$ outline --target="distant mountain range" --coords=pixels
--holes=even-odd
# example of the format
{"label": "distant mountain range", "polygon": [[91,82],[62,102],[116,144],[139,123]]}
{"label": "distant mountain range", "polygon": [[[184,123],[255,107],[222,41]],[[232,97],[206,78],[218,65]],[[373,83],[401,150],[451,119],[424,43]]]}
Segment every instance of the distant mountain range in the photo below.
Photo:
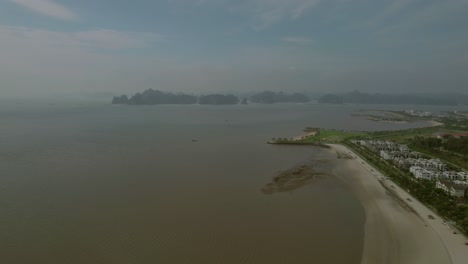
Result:
{"label": "distant mountain range", "polygon": [[449,105],[468,104],[468,95],[457,95],[443,94],[433,95],[429,94],[425,95],[405,94],[396,95],[388,94],[376,94],[362,93],[358,91],[353,91],[353,92],[342,94],[328,94],[321,96],[318,100],[319,103],[340,104],[346,103],[351,104],[403,104],[426,105]]}
{"label": "distant mountain range", "polygon": [[299,93],[287,94],[289,93],[279,92],[277,93],[269,91],[265,91],[265,92],[258,93],[251,96],[250,99],[252,102],[259,103],[265,103],[267,104],[283,102],[289,102],[302,103],[309,102],[310,100],[306,95]]}
{"label": "distant mountain range", "polygon": [[[234,95],[230,94],[226,95],[220,94],[211,94],[199,96],[191,95],[181,93],[173,94],[175,93],[164,92],[157,90],[149,89],[141,93],[137,93],[129,98],[127,95],[115,96],[113,97],[112,104],[144,105],[169,104],[192,104],[215,105],[239,104],[237,103],[245,104],[249,103],[247,98],[241,99]],[[265,103],[267,104],[283,102],[298,102],[302,103],[310,100],[306,95],[298,93],[290,94],[282,92],[277,93],[269,91],[259,93],[255,94],[250,97],[250,101],[256,103]]]}

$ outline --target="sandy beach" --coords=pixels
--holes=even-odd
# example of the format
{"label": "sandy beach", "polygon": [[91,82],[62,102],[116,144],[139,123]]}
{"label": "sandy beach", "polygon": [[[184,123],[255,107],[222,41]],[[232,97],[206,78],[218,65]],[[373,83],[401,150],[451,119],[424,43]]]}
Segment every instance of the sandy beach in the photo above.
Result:
{"label": "sandy beach", "polygon": [[441,126],[444,124],[438,121],[432,120],[428,121],[430,122],[431,126]]}
{"label": "sandy beach", "polygon": [[311,132],[306,132],[300,135],[293,138],[294,141],[298,141],[303,139],[307,137],[314,136],[318,133],[315,131]]}
{"label": "sandy beach", "polygon": [[[375,169],[345,146],[334,144],[330,144],[333,150],[339,153],[347,153],[352,155],[353,159],[342,159],[334,172],[347,183],[363,205],[366,215],[364,244],[362,258],[362,263],[403,263],[422,264],[432,263],[436,264],[451,263],[457,264],[468,263],[468,246],[463,244],[468,240],[461,234],[453,234],[454,230],[444,223],[443,219],[430,210]],[[427,215],[432,215],[436,219],[429,219]]]}

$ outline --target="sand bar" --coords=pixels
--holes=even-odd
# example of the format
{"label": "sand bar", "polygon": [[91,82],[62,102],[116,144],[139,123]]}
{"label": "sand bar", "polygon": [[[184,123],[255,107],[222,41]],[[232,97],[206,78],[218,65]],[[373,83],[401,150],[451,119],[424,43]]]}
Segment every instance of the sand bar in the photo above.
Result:
{"label": "sand bar", "polygon": [[311,131],[313,132],[306,132],[300,135],[293,138],[294,141],[298,141],[307,138],[305,137],[316,136],[317,134],[317,132],[315,131]]}
{"label": "sand bar", "polygon": [[432,120],[428,121],[430,122],[431,126],[440,126],[444,125],[444,124],[438,121]]}
{"label": "sand bar", "polygon": [[[445,263],[464,264],[468,263],[468,246],[464,244],[468,239],[460,234],[453,234],[454,230],[444,223],[442,218],[429,209],[387,178],[345,146],[336,144],[330,144],[333,150],[344,153],[352,154],[353,159],[344,159],[336,169],[336,174],[349,184],[351,188],[363,205],[366,214],[364,248],[362,258],[362,263],[429,263],[440,264]],[[429,219],[427,215],[432,215],[436,219]]]}

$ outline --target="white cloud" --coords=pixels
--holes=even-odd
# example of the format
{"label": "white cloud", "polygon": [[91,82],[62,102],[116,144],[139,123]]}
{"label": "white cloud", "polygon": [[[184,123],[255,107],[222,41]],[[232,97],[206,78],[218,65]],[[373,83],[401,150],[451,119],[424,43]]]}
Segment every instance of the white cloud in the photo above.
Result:
{"label": "white cloud", "polygon": [[106,49],[118,49],[139,48],[143,48],[149,46],[154,43],[160,41],[164,38],[163,36],[158,34],[147,32],[125,32],[112,30],[100,29],[98,30],[84,31],[72,33],[72,35],[81,45]]}
{"label": "white cloud", "polygon": [[[315,63],[322,69],[336,64],[324,58],[306,56],[299,51],[282,47],[273,50],[255,49],[229,55],[220,59],[204,59],[193,61],[168,54],[164,55],[124,53],[118,52],[101,52],[95,49],[113,49],[127,47],[138,47],[149,45],[147,33],[118,32],[107,30],[99,30],[80,32],[61,32],[19,27],[0,26],[0,78],[3,84],[0,88],[1,94],[17,95],[50,94],[66,92],[97,91],[113,91],[117,93],[134,93],[151,87],[164,90],[189,92],[193,89],[198,91],[237,90],[241,87],[254,87],[258,89],[274,88],[293,83],[298,83],[300,89],[309,85],[304,81],[299,81],[296,75],[309,68],[309,63]],[[137,41],[130,40],[135,35],[139,36]],[[152,34],[149,39],[153,40]]]}
{"label": "white cloud", "polygon": [[281,38],[281,41],[293,44],[304,45],[313,43],[313,39],[306,37],[283,37],[285,38]]}
{"label": "white cloud", "polygon": [[77,20],[78,16],[70,10],[63,6],[51,0],[8,0],[16,4],[26,8],[34,12],[38,13],[52,17],[64,20]]}
{"label": "white cloud", "polygon": [[397,23],[389,26],[387,30],[400,31],[409,31],[417,29],[424,27],[435,25],[442,23],[446,23],[453,19],[454,20],[461,18],[465,18],[468,10],[468,1],[464,0],[454,0],[450,1],[432,1],[425,3],[425,5],[408,15]]}
{"label": "white cloud", "polygon": [[310,0],[306,1],[299,1],[297,5],[291,10],[291,16],[295,19],[301,17],[307,10],[312,8],[318,4],[319,4],[320,0]]}
{"label": "white cloud", "polygon": [[371,27],[374,26],[381,24],[387,19],[397,15],[401,13],[412,5],[416,4],[421,0],[394,0],[389,3],[382,11],[378,13],[367,22],[367,25]]}
{"label": "white cloud", "polygon": [[275,24],[288,19],[292,20],[301,18],[305,13],[318,5],[322,0],[246,0],[240,1],[218,0],[200,0],[196,1],[190,0],[170,0],[170,1],[179,3],[196,5],[198,6],[210,4],[213,5],[220,5],[230,11],[248,15],[252,21],[251,20],[251,25],[254,30],[260,31],[266,29]]}
{"label": "white cloud", "polygon": [[253,28],[259,31],[267,28],[277,23],[286,19],[297,19],[301,17],[309,10],[313,8],[319,4],[321,0],[287,0],[289,1],[281,0],[250,0],[253,7],[253,14],[255,22]]}
{"label": "white cloud", "polygon": [[87,31],[69,32],[52,31],[40,29],[22,27],[0,26],[0,40],[4,43],[11,41],[19,41],[29,43],[33,43],[39,47],[46,47],[87,48],[92,48],[113,50],[141,48],[147,47],[165,38],[161,35],[148,32],[133,32],[119,31],[104,29],[91,30]]}

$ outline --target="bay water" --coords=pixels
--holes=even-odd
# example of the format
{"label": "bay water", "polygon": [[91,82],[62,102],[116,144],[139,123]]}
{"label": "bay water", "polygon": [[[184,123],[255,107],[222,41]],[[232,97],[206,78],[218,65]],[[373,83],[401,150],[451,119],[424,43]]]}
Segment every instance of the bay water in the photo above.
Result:
{"label": "bay water", "polygon": [[425,126],[424,122],[397,124],[373,122],[350,114],[363,106],[306,104],[211,106],[189,105],[127,106],[102,103],[9,103],[0,105],[0,258],[2,263],[279,263],[360,263],[363,239],[364,211],[358,201],[339,179],[330,174],[319,178],[298,189],[283,193],[264,194],[261,190],[278,173],[298,165],[312,162],[324,174],[330,172],[337,155],[329,150],[306,146],[277,146],[265,144],[273,137],[294,137],[306,126],[350,130],[382,130]]}

